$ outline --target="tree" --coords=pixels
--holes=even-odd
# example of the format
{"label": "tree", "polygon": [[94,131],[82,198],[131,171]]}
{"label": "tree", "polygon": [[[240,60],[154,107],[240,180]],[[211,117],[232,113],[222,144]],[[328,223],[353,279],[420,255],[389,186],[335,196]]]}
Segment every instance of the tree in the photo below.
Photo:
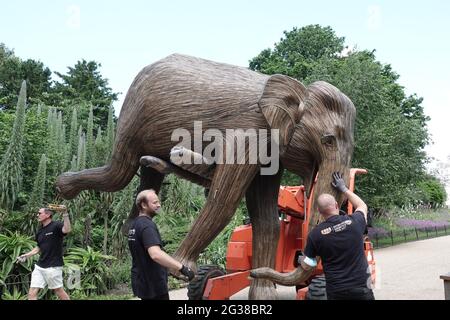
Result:
{"label": "tree", "polygon": [[[428,119],[424,114],[420,105],[421,99],[414,96],[406,98],[403,89],[397,82],[398,76],[389,65],[383,65],[376,61],[374,52],[362,51],[352,53],[347,57],[322,60],[320,65],[304,80],[308,83],[318,80],[324,80],[330,82],[346,94],[353,102],[357,109],[357,113],[355,133],[355,148],[353,158],[353,166],[367,168],[370,174],[359,178],[358,191],[373,207],[378,208],[394,205],[402,206],[413,199],[409,196],[414,189],[414,185],[423,177],[425,170],[426,155],[422,148],[428,143],[428,134],[426,124]],[[414,105],[414,113],[406,111],[406,105]]]}
{"label": "tree", "polygon": [[422,196],[421,199],[419,199],[422,204],[428,205],[433,208],[440,207],[444,205],[447,199],[447,195],[444,184],[436,178],[428,175],[422,181],[421,180],[417,186]]}
{"label": "tree", "polygon": [[256,57],[251,60],[249,64],[250,69],[268,74],[281,73],[301,80],[307,77],[322,58],[332,58],[337,56],[344,48],[344,44],[345,38],[336,37],[335,32],[329,27],[322,27],[318,25],[310,25],[300,29],[294,28],[291,32],[284,31],[284,37],[275,46],[274,50],[270,49],[265,49]]}
{"label": "tree", "polygon": [[23,142],[26,113],[26,81],[23,81],[20,91],[17,106],[14,123],[8,147],[2,159],[0,166],[0,172],[2,173],[0,177],[0,205],[4,208],[8,208],[12,209],[19,193],[21,189],[23,174],[22,166],[23,156]]}
{"label": "tree", "polygon": [[21,86],[22,79],[26,80],[27,84],[27,100],[31,102],[46,101],[48,100],[51,90],[51,72],[49,68],[45,66],[42,62],[30,59],[22,60],[14,55],[13,51],[5,47],[2,43],[0,49],[0,108],[9,110],[13,109],[13,107],[17,102],[17,93]]}
{"label": "tree", "polygon": [[0,43],[0,65],[6,60],[14,56],[14,52],[8,48],[6,47],[4,43]]}
{"label": "tree", "polygon": [[104,126],[107,122],[108,109],[112,102],[117,100],[118,93],[114,93],[108,85],[108,80],[101,75],[99,69],[102,65],[94,61],[89,61],[83,60],[77,62],[74,67],[68,67],[69,71],[65,75],[58,72],[54,72],[61,78],[62,83],[55,83],[55,91],[62,94],[65,97],[75,102],[88,102],[94,106],[93,112],[94,114],[94,124]]}
{"label": "tree", "polygon": [[[358,178],[358,192],[372,206],[378,208],[394,205],[402,205],[411,200],[410,194],[416,183],[422,179],[425,172],[426,155],[422,148],[428,143],[428,134],[426,124],[429,118],[425,116],[421,105],[422,99],[414,95],[406,97],[403,88],[397,82],[399,77],[388,64],[384,65],[377,61],[374,52],[354,50],[345,56],[341,54],[344,44],[344,38],[336,36],[332,28],[313,25],[283,33],[285,37],[275,44],[275,48],[263,50],[259,55],[250,61],[250,68],[265,73],[284,73],[301,81],[306,85],[319,80],[326,81],[336,86],[352,100],[357,110],[355,134],[355,148],[353,156],[353,166],[367,168],[370,174]],[[292,175],[285,175],[283,181],[294,182]]]}

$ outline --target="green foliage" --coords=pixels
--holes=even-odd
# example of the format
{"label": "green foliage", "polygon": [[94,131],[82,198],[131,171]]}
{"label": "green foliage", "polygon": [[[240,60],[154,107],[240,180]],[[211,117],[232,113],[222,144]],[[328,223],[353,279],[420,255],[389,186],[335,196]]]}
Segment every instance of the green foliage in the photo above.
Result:
{"label": "green foliage", "polygon": [[109,268],[109,262],[115,259],[114,257],[106,255],[94,250],[88,246],[87,249],[81,248],[72,248],[64,258],[65,266],[74,270],[80,269],[81,275],[81,290],[88,295],[94,294],[102,294],[109,288],[107,287],[108,279],[112,276],[111,271]]}
{"label": "green foliage", "polygon": [[107,149],[105,160],[106,163],[109,163],[112,154],[115,137],[115,133],[114,112],[114,108],[110,105],[108,112],[108,119],[106,133],[106,151]]}
{"label": "green foliage", "polygon": [[43,205],[44,196],[46,179],[46,164],[47,160],[45,154],[42,154],[35,180],[33,185],[33,189],[31,194],[30,199],[27,204],[26,213],[30,219],[24,220],[25,224],[22,226],[22,230],[27,234],[34,234],[36,224],[35,219],[36,213]]}
{"label": "green foliage", "polygon": [[[36,171],[40,162],[42,154],[46,152],[48,139],[48,131],[46,122],[47,106],[42,106],[41,114],[38,115],[38,111],[35,105],[27,108],[27,113],[25,125],[24,140],[24,160],[22,165],[23,171],[23,191],[28,194],[32,191],[31,186],[33,185],[36,174]],[[46,188],[49,191],[52,182],[47,175]],[[17,206],[18,208],[24,204],[24,202],[19,202]]]}
{"label": "green foliage", "polygon": [[87,125],[86,144],[86,163],[88,168],[94,167],[95,158],[94,141],[94,136],[93,125],[94,127],[93,118],[93,106],[91,105],[89,113],[88,121]]}
{"label": "green foliage", "polygon": [[103,137],[103,133],[101,127],[99,126],[97,130],[97,133],[94,144],[93,162],[93,166],[101,166],[105,165],[105,155],[109,153],[108,147],[106,144],[105,137]]}
{"label": "green foliage", "polygon": [[0,172],[2,173],[0,177],[0,205],[5,208],[12,208],[21,189],[23,174],[22,164],[23,158],[23,146],[25,122],[26,114],[25,110],[26,106],[26,82],[23,81],[20,91],[17,106],[14,123],[8,147],[2,158],[2,161],[0,165]]}
{"label": "green foliage", "polygon": [[420,181],[417,186],[420,192],[421,196],[418,200],[423,204],[428,205],[432,208],[436,208],[444,206],[447,199],[447,194],[444,186],[439,180],[432,176],[427,176],[424,180]]}
{"label": "green foliage", "polygon": [[[327,61],[306,79],[310,82],[320,80],[328,81],[342,90],[353,102],[357,109],[353,166],[367,168],[370,174],[358,178],[357,190],[364,199],[372,206],[376,208],[388,207],[392,205],[403,206],[411,200],[408,196],[411,192],[413,185],[419,181],[425,172],[424,166],[426,158],[423,148],[429,139],[425,124],[428,119],[420,110],[420,100],[413,97],[406,98],[402,87],[396,82],[398,75],[393,72],[389,65],[383,65],[376,61],[373,53],[363,51],[351,53],[348,57]],[[404,114],[406,108],[401,108],[406,104],[416,104],[416,112],[413,117]]]}
{"label": "green foliage", "polygon": [[11,293],[7,288],[6,290],[3,294],[1,298],[3,300],[16,300],[14,301],[21,300],[27,300],[27,294],[21,291],[15,287],[14,286]]}
{"label": "green foliage", "polygon": [[68,147],[66,144],[66,132],[62,117],[62,112],[58,111],[54,108],[49,108],[48,113],[48,127],[47,150],[46,154],[48,155],[49,161],[49,168],[51,168],[51,175],[56,176],[65,171],[68,165]]}
{"label": "green foliage", "polygon": [[[414,95],[406,97],[403,88],[397,82],[399,76],[393,71],[390,65],[384,65],[377,61],[373,52],[352,50],[347,56],[341,54],[344,44],[344,38],[337,37],[331,28],[314,25],[286,32],[284,37],[271,49],[264,50],[249,63],[251,69],[270,74],[281,73],[294,77],[307,84],[320,80],[333,84],[348,96],[356,106],[357,112],[355,135],[355,147],[352,166],[369,169],[369,174],[358,178],[357,191],[371,206],[379,209],[395,205],[402,206],[414,201],[413,193],[416,185],[422,178],[425,172],[424,165],[427,159],[423,148],[428,142],[428,134],[426,124],[429,119],[423,112],[422,99]],[[290,184],[296,180],[286,173],[282,182]]]}
{"label": "green foliage", "polygon": [[69,155],[75,155],[77,154],[78,144],[78,136],[77,132],[78,128],[78,122],[77,107],[73,106],[70,126],[69,143]]}
{"label": "green foliage", "polygon": [[25,263],[16,264],[17,257],[23,253],[29,251],[33,248],[35,243],[28,237],[22,235],[17,232],[13,233],[8,231],[4,234],[0,234],[0,285],[10,293],[15,296],[15,291],[27,292],[28,288],[29,274],[30,276],[32,265],[32,259],[28,259]]}
{"label": "green foliage", "polygon": [[9,50],[1,43],[0,54],[0,109],[4,109],[11,110],[17,102],[17,93],[21,87],[23,78],[27,83],[27,97],[31,102],[45,101],[47,100],[51,87],[51,70],[41,62],[30,59],[26,60],[22,60],[14,55],[13,51]]}
{"label": "green foliage", "polygon": [[117,100],[117,93],[114,93],[108,85],[108,80],[101,75],[99,69],[102,65],[94,61],[87,61],[83,59],[83,60],[77,62],[74,67],[68,67],[69,71],[65,75],[58,72],[54,72],[61,78],[62,83],[56,83],[55,87],[55,91],[61,93],[65,98],[75,102],[88,102],[95,107],[93,111],[95,117],[94,122],[95,125],[104,125],[107,121],[108,110],[113,101]]}
{"label": "green foliage", "polygon": [[247,209],[244,201],[242,201],[239,206],[236,212],[231,221],[224,229],[211,243],[201,254],[199,258],[199,264],[205,265],[210,264],[217,265],[225,269],[226,259],[226,253],[229,240],[234,229],[244,223],[244,218],[248,217]]}
{"label": "green foliage", "polygon": [[77,171],[82,170],[86,168],[86,141],[84,132],[82,131],[82,127],[80,126],[78,133],[78,142],[77,161]]}
{"label": "green foliage", "polygon": [[276,44],[274,49],[265,49],[256,57],[251,60],[249,64],[250,69],[268,74],[282,73],[301,80],[307,77],[313,71],[323,58],[334,58],[343,50],[344,38],[338,38],[330,27],[322,27],[318,25],[310,25],[300,29],[294,28],[291,32],[284,31],[284,37]]}

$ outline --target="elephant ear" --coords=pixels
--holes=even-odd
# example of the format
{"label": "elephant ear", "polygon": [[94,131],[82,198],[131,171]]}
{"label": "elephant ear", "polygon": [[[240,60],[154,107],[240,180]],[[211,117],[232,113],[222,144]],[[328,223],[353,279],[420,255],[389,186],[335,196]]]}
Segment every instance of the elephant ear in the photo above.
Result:
{"label": "elephant ear", "polygon": [[303,102],[305,98],[307,90],[303,84],[296,80],[287,76],[277,74],[270,77],[267,81],[258,104],[263,114],[271,129],[279,129],[280,137],[280,152],[282,153],[288,145],[293,135],[296,124],[300,122],[304,107]]}

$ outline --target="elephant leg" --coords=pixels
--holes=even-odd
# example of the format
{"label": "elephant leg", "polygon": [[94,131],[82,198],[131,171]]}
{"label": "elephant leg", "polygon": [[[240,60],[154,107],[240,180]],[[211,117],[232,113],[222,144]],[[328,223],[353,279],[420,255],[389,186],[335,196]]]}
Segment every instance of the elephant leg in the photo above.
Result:
{"label": "elephant leg", "polygon": [[[280,169],[276,175],[256,175],[246,193],[246,202],[252,225],[252,246],[253,250],[252,261],[252,268],[268,267],[275,268],[275,260],[280,231],[277,205],[279,188],[283,169]],[[249,299],[277,299],[277,294],[274,285],[271,281],[260,279],[253,279],[250,288],[249,295]]]}
{"label": "elephant leg", "polygon": [[200,254],[224,228],[230,221],[253,178],[259,169],[259,165],[247,164],[218,164],[216,169],[205,205],[187,235],[174,255],[174,257],[186,265],[196,270],[196,260]]}
{"label": "elephant leg", "polygon": [[87,169],[77,172],[66,172],[57,177],[56,184],[56,189],[59,195],[63,198],[69,200],[74,198],[82,191],[87,189],[108,192],[115,192],[120,190],[127,186],[135,174],[139,167],[139,155],[133,152],[133,144],[137,144],[137,142],[131,143],[124,143],[114,148],[112,158],[109,164],[102,167]]}

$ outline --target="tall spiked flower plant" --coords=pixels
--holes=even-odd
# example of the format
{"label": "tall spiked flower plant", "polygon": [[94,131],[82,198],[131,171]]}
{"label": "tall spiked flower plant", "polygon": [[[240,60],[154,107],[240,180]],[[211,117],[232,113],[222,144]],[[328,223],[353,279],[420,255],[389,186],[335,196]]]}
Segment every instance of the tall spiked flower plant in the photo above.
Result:
{"label": "tall spiked flower plant", "polygon": [[23,147],[24,133],[26,114],[26,81],[24,80],[21,87],[16,110],[15,119],[9,144],[0,164],[0,205],[4,208],[12,209],[15,203],[21,188],[23,174],[22,170],[23,154]]}

